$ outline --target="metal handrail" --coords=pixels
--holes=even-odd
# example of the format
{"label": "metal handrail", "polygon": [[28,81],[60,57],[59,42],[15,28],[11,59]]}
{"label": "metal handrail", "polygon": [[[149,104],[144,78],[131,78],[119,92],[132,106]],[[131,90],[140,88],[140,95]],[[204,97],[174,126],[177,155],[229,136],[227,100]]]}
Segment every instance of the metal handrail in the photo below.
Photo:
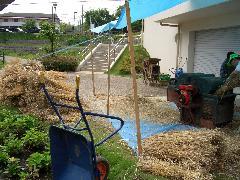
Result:
{"label": "metal handrail", "polygon": [[91,45],[96,45],[97,41],[97,39],[98,41],[100,37],[101,39],[101,35],[99,38],[95,38],[91,40],[89,44],[80,52],[79,53],[83,58],[85,56],[87,52],[89,52],[91,48],[90,49]]}
{"label": "metal handrail", "polygon": [[[124,36],[120,39],[119,40],[113,47],[110,51],[110,57],[115,54],[116,49],[120,46],[120,42],[121,43],[125,40],[126,36],[126,34],[124,34]],[[108,53],[105,55],[107,60],[108,57]],[[114,56],[114,60],[115,62],[115,58]]]}

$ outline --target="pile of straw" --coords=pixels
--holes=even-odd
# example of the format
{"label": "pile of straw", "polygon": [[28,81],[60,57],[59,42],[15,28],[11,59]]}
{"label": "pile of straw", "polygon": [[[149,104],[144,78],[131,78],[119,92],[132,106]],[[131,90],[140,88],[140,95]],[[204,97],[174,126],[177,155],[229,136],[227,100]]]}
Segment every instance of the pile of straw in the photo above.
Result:
{"label": "pile of straw", "polygon": [[157,135],[151,137],[145,140],[143,144],[143,155],[140,159],[139,164],[140,168],[145,171],[152,172],[153,174],[180,179],[212,179],[211,171],[215,170],[218,160],[218,156],[221,156],[223,148],[223,141],[222,134],[217,130],[198,130],[196,131],[192,131],[170,132]]}
{"label": "pile of straw", "polygon": [[[19,62],[15,62],[6,66],[3,70],[0,75],[0,102],[6,105],[17,107],[24,113],[33,114],[44,119],[55,120],[56,117],[49,105],[45,96],[43,92],[40,88],[41,85],[39,77],[39,71],[43,71],[44,69],[41,63],[34,61],[30,61],[24,64]],[[45,73],[45,84],[48,89],[50,94],[55,100],[59,102],[71,104],[75,104],[75,98],[74,87],[72,87],[66,83],[66,78],[64,74],[58,72],[50,71]],[[65,109],[61,111],[66,120],[73,120],[76,116],[74,112]]]}

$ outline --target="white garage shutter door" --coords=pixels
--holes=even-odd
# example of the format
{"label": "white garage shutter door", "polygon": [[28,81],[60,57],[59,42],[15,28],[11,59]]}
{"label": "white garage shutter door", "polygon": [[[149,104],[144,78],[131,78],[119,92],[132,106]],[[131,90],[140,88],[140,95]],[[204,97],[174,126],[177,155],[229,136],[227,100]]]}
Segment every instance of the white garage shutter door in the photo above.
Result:
{"label": "white garage shutter door", "polygon": [[194,65],[194,72],[211,73],[215,74],[217,76],[221,75],[220,74],[220,68],[222,63],[226,58],[226,56],[227,52],[232,51],[239,53],[240,53],[240,27],[231,27],[233,28],[217,29],[204,31],[200,31],[196,32],[195,46]]}

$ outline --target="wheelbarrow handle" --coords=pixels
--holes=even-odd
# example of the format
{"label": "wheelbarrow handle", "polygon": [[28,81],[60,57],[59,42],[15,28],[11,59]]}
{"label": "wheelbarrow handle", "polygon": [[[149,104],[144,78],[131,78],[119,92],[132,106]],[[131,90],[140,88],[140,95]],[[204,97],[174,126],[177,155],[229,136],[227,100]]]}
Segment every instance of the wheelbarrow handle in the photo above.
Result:
{"label": "wheelbarrow handle", "polygon": [[80,76],[78,74],[76,77],[76,89],[79,89],[80,85]]}
{"label": "wheelbarrow handle", "polygon": [[96,147],[102,144],[107,141],[107,140],[111,138],[117,133],[118,133],[119,130],[123,127],[124,123],[124,122],[121,118],[113,116],[102,114],[94,113],[90,112],[86,112],[84,113],[87,117],[88,115],[91,116],[96,116],[106,118],[115,119],[120,121],[120,123],[121,123],[119,128],[118,128],[108,136],[99,142],[95,144],[95,148]]}

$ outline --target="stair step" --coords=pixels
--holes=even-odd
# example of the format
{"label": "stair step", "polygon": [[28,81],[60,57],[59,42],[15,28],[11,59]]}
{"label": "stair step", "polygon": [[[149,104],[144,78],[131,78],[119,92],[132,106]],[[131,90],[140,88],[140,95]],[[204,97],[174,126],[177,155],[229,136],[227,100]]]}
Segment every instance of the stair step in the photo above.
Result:
{"label": "stair step", "polygon": [[[93,67],[95,72],[102,72],[107,71],[108,67],[108,44],[101,44],[103,45],[99,46],[93,54],[92,57],[92,61],[91,59],[87,60],[87,62],[81,67],[81,71],[92,71],[92,65]],[[116,44],[110,46],[111,50],[110,63],[114,62],[115,59],[119,54],[122,50],[124,46],[125,45],[119,45],[115,50],[115,55],[114,55],[112,50],[115,45]]]}
{"label": "stair step", "polygon": [[[94,71],[97,72],[104,72],[108,70],[106,69],[95,69],[94,67]],[[90,68],[85,68],[81,69],[81,71],[92,71],[92,69]]]}

